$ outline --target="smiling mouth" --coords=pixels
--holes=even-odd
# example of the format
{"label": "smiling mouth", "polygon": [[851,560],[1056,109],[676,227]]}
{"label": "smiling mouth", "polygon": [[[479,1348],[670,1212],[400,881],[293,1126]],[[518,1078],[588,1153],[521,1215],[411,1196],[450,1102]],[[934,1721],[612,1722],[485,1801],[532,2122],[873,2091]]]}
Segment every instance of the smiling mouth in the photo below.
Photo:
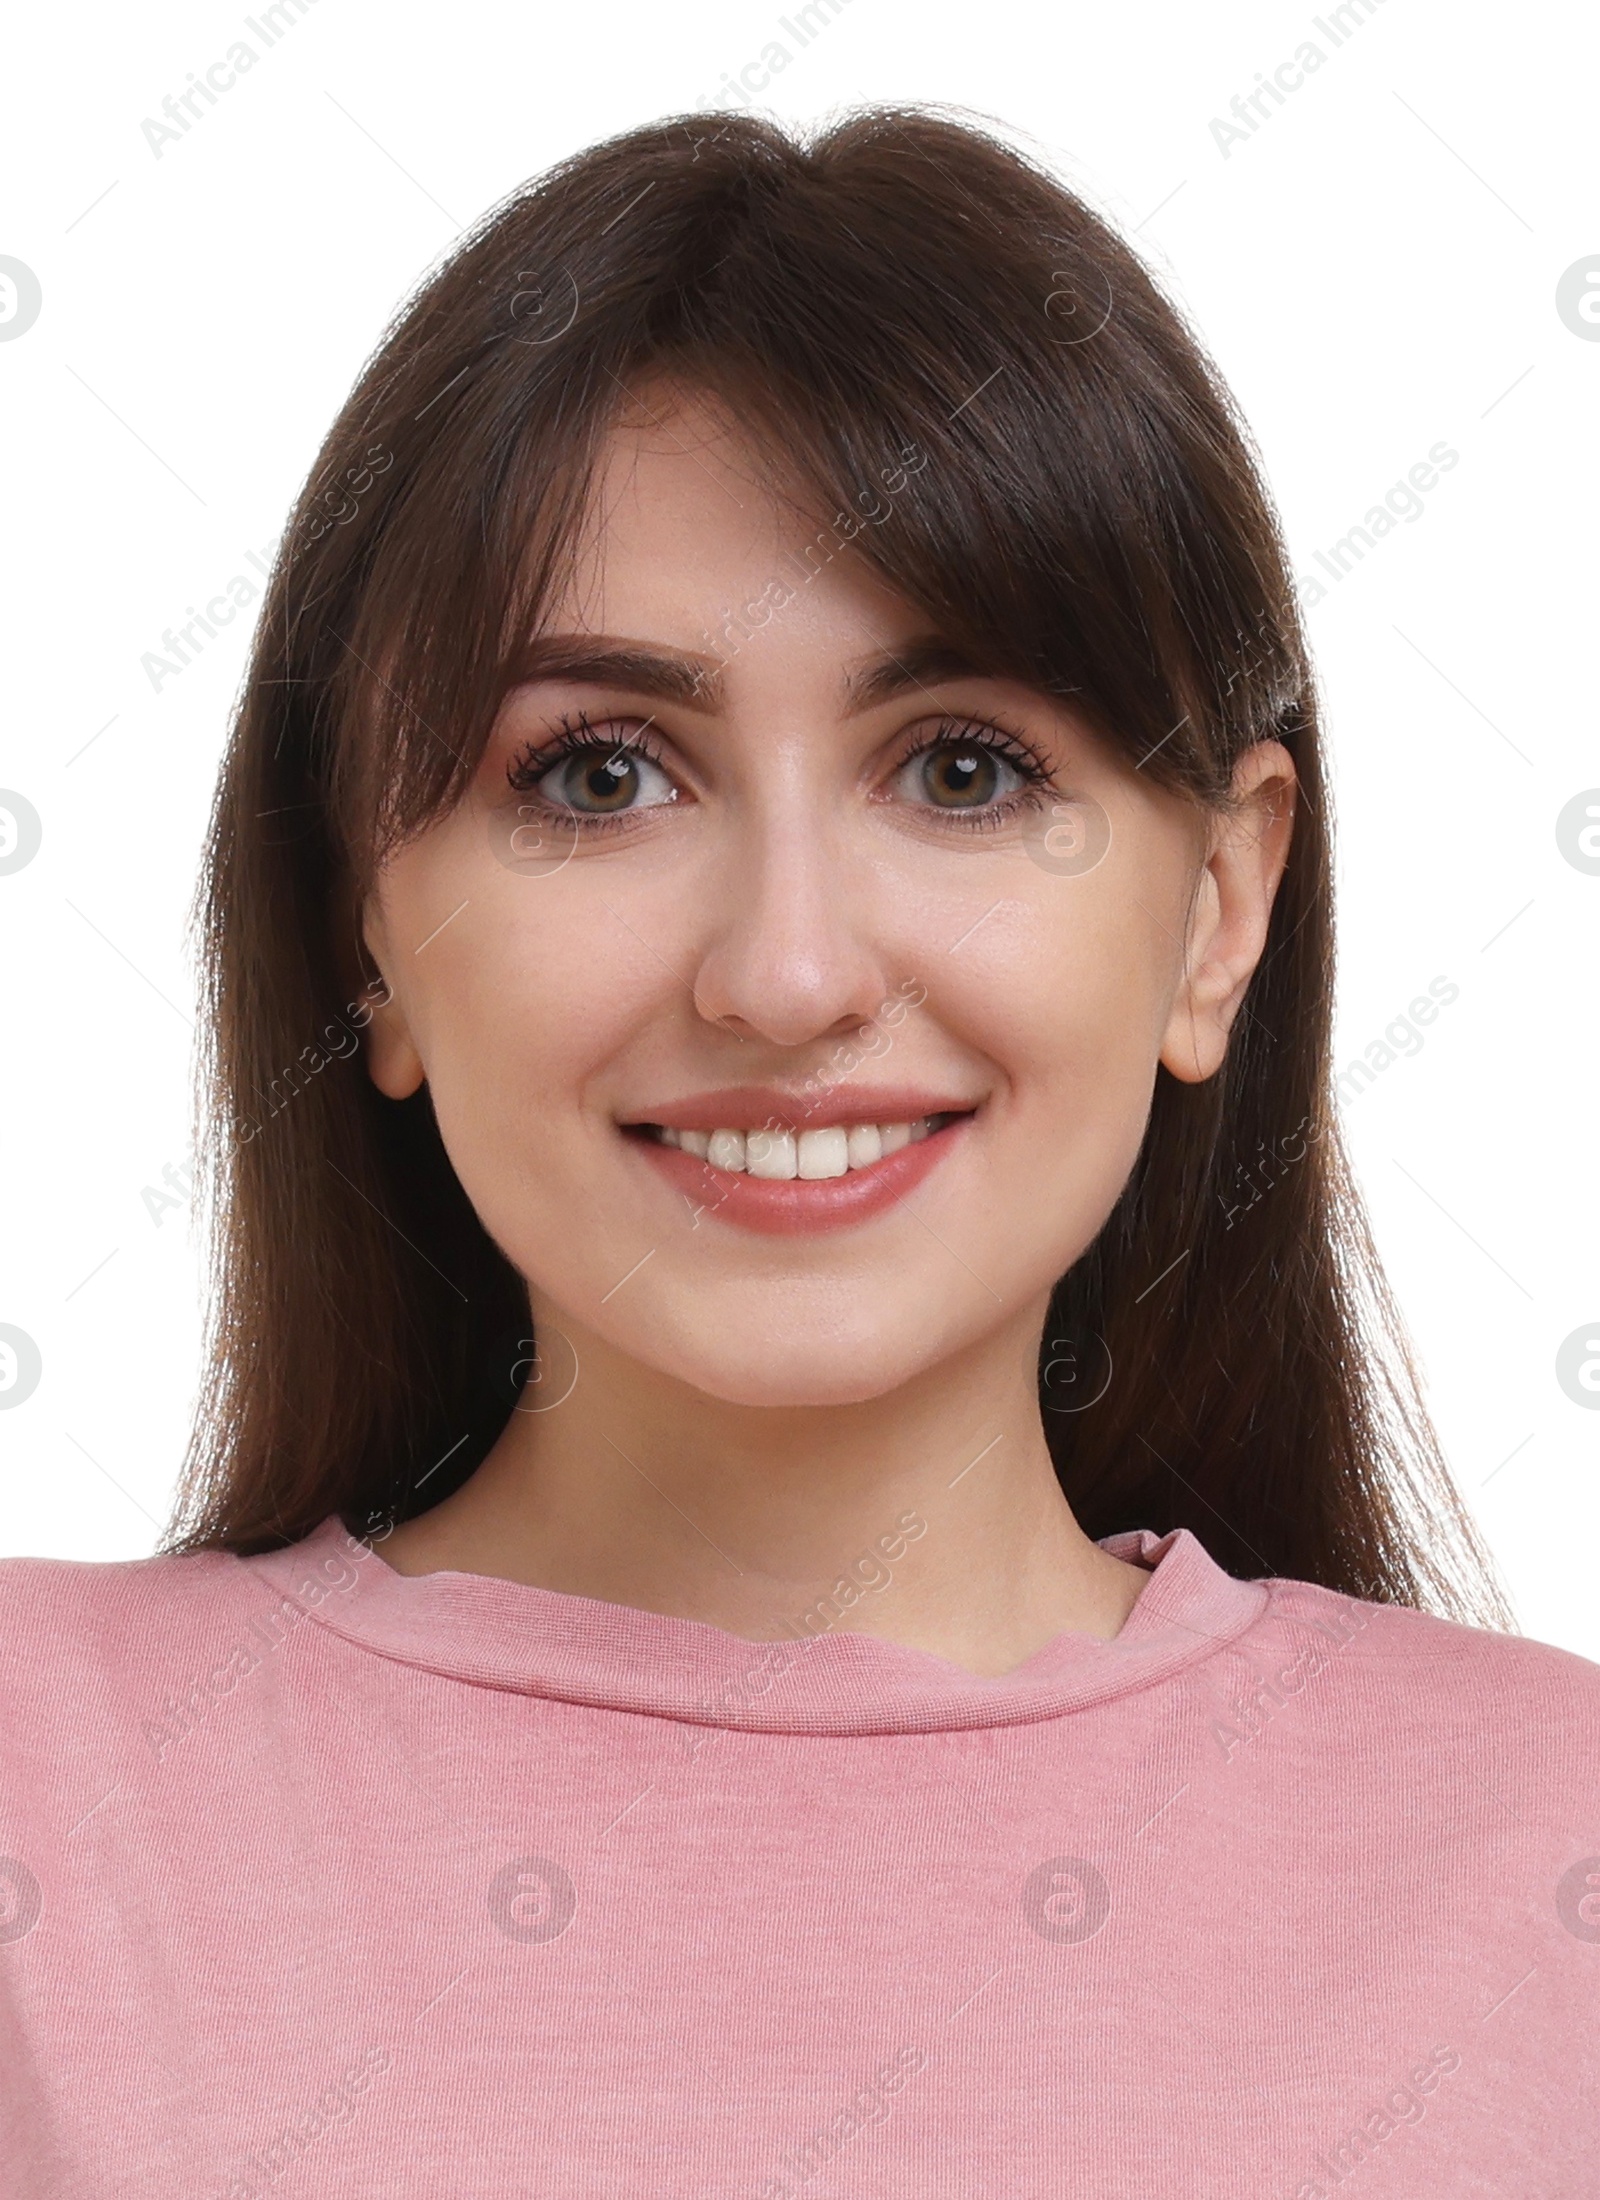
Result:
{"label": "smiling mouth", "polygon": [[690,1130],[645,1123],[627,1126],[628,1134],[685,1152],[717,1171],[769,1181],[823,1181],[861,1172],[975,1112],[961,1109],[894,1122],[843,1123],[798,1131],[788,1128]]}

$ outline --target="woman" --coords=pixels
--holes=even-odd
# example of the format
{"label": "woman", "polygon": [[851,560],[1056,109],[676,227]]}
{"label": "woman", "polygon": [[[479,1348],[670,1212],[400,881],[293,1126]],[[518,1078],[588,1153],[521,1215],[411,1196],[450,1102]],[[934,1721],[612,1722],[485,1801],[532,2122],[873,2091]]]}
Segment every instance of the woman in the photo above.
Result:
{"label": "woman", "polygon": [[1272,2195],[1592,2192],[1600,1908],[1593,1665],[1514,1635],[1429,1432],[1329,1112],[1330,862],[1312,680],[1280,539],[1239,423],[1197,344],[1126,247],[1046,173],[959,117],[883,109],[799,143],[764,121],[689,116],[574,157],[487,220],[401,314],[328,437],[280,554],[218,795],[203,902],[216,1290],[209,1387],[168,1548],[131,1565],[10,1561],[1,2087],[11,2191],[30,2194],[646,2195]]}

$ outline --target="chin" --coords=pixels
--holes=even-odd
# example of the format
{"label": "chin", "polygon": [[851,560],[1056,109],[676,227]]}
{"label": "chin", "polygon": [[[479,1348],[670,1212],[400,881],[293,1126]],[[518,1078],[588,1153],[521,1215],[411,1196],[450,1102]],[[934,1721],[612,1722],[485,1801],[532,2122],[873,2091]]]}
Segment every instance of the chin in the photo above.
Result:
{"label": "chin", "polygon": [[924,1370],[938,1353],[930,1350],[931,1324],[908,1320],[903,1330],[861,1324],[844,1336],[836,1328],[748,1318],[736,1335],[719,1338],[709,1325],[656,1344],[635,1331],[626,1348],[662,1372],[712,1398],[731,1405],[780,1408],[853,1406],[889,1394]]}

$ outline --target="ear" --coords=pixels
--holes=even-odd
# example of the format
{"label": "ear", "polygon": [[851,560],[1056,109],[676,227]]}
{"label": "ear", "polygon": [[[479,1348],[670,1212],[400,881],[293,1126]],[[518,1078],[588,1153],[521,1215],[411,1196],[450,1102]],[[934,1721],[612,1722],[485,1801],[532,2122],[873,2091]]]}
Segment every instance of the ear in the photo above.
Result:
{"label": "ear", "polygon": [[365,1058],[369,1076],[380,1091],[392,1099],[404,1099],[415,1093],[424,1081],[425,1069],[393,984],[389,947],[381,908],[375,897],[369,897],[361,917],[361,936],[371,963],[375,964],[380,976],[363,990],[362,1002],[371,1012],[366,1028]]}
{"label": "ear", "polygon": [[1172,1075],[1186,1082],[1201,1082],[1215,1074],[1225,1057],[1229,1032],[1265,945],[1272,907],[1288,854],[1294,814],[1296,775],[1292,758],[1282,742],[1267,740],[1253,745],[1240,757],[1232,779],[1238,809],[1214,816],[1208,853],[1197,883],[1189,920],[1183,976],[1173,1000],[1159,1059]]}

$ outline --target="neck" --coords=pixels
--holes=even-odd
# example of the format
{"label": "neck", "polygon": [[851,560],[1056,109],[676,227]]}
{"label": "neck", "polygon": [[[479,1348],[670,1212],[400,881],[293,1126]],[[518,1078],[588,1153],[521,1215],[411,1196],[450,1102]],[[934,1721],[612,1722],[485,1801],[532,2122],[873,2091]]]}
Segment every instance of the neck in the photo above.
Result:
{"label": "neck", "polygon": [[640,1365],[552,1308],[538,1318],[541,1336],[558,1329],[576,1350],[579,1374],[565,1398],[572,1357],[553,1343],[546,1377],[523,1398],[560,1400],[542,1411],[518,1410],[484,1461],[460,1489],[380,1542],[378,1551],[398,1572],[468,1571],[696,1620],[757,1640],[849,1629],[928,1651],[980,1675],[1009,1672],[1062,1631],[1115,1636],[1149,1575],[1104,1551],[1080,1529],[1060,1489],[1044,1439],[1035,1376],[1041,1308],[887,1396],[835,1406],[744,1406],[715,1400]]}

